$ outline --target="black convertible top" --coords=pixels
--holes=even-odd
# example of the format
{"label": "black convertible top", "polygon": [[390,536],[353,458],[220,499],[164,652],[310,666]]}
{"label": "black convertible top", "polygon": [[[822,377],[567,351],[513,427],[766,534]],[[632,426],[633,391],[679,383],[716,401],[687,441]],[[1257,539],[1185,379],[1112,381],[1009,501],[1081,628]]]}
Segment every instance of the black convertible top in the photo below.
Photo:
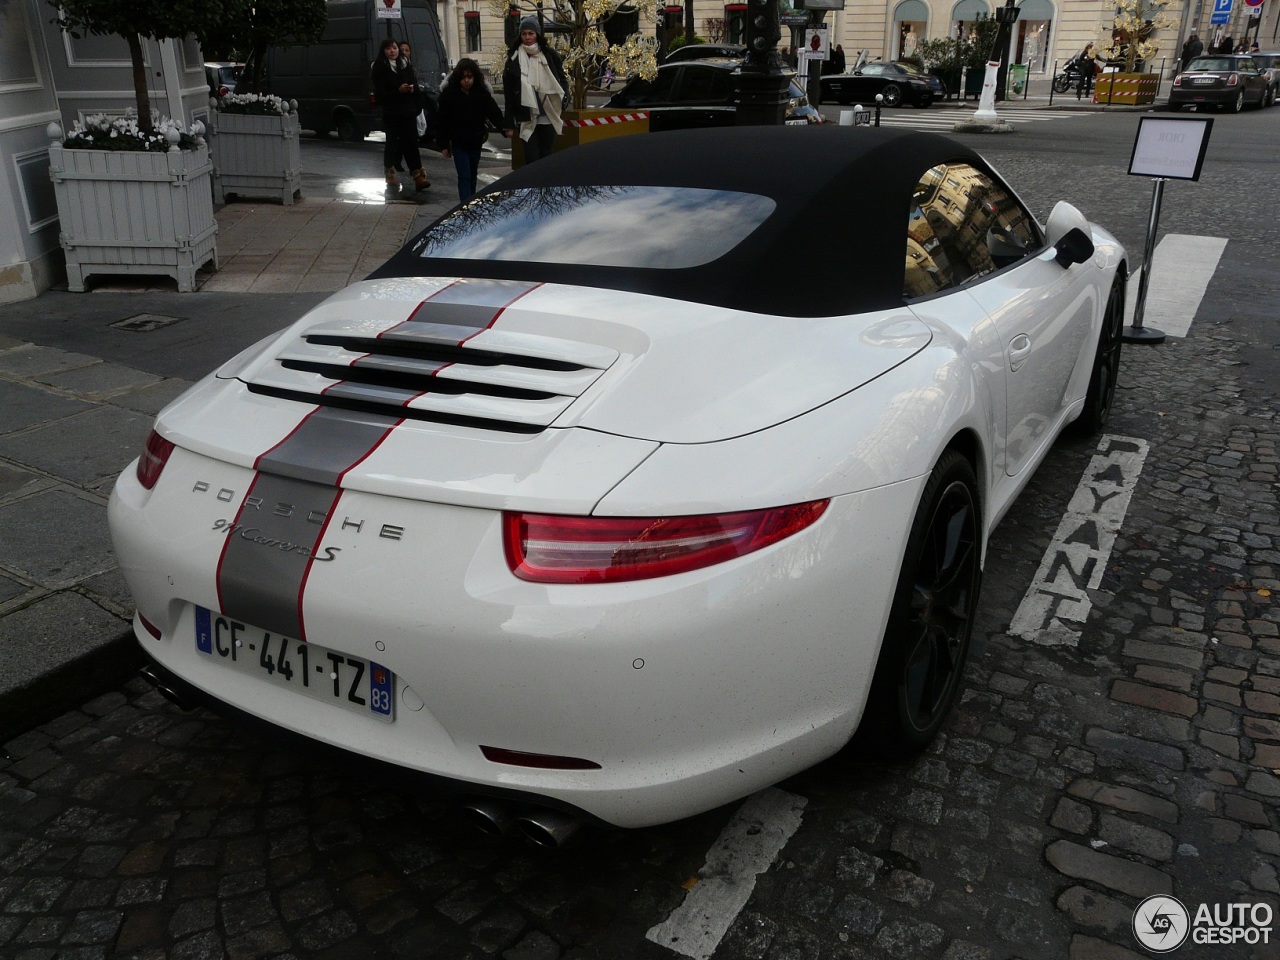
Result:
{"label": "black convertible top", "polygon": [[[742,192],[770,197],[777,207],[752,233],[717,259],[684,269],[665,269],[421,256],[430,226],[369,277],[454,276],[539,281],[624,290],[783,316],[830,316],[893,308],[902,304],[908,218],[913,190],[926,170],[940,163],[965,162],[990,170],[974,151],[946,137],[918,132],[846,127],[793,128],[760,126],[703,129],[612,138],[564,150],[513,172],[479,194],[530,188],[594,185],[680,187]],[[661,221],[647,225],[648,230],[663,231]],[[634,231],[639,225],[619,224],[619,230]]]}

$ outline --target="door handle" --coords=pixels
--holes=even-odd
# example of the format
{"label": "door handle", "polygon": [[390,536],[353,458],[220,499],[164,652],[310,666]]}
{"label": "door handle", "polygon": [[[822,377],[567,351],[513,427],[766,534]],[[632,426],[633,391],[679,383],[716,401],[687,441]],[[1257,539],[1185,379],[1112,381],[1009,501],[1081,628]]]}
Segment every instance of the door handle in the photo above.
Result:
{"label": "door handle", "polygon": [[1032,344],[1030,338],[1024,334],[1019,334],[1010,341],[1008,351],[1008,359],[1011,372],[1017,372],[1031,354]]}

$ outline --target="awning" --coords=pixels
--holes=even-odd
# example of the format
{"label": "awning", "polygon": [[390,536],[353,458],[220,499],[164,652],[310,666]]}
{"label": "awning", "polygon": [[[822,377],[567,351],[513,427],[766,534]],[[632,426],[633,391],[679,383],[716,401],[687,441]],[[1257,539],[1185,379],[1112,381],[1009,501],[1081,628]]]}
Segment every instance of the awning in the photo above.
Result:
{"label": "awning", "polygon": [[952,21],[972,21],[984,17],[993,16],[991,6],[984,0],[961,0],[954,7],[951,17]]}
{"label": "awning", "polygon": [[1020,10],[1020,21],[1046,21],[1054,19],[1054,9],[1050,0],[1023,0],[1018,6]]}
{"label": "awning", "polygon": [[894,22],[910,21],[915,22],[928,21],[929,17],[928,8],[922,0],[905,0],[894,9]]}

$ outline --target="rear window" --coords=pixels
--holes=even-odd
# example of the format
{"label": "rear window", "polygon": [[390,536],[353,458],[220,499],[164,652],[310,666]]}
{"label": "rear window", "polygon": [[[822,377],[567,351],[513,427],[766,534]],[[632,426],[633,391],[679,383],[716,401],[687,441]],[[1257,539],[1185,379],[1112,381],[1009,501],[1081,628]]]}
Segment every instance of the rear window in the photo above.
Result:
{"label": "rear window", "polygon": [[415,243],[416,252],[422,257],[657,269],[684,269],[708,263],[724,255],[753,232],[776,209],[774,200],[760,195],[719,190],[646,186],[565,186],[498,191],[478,196],[428,229]]}

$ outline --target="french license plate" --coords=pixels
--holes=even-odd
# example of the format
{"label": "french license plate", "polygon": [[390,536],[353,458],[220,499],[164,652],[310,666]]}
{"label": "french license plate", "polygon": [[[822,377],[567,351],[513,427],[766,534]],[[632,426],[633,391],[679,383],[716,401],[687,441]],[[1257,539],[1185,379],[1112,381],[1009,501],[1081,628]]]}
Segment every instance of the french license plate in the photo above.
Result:
{"label": "french license plate", "polygon": [[1195,78],[1194,83],[1198,85],[1211,85],[1216,83],[1216,78],[1208,77],[1203,77],[1199,78]]}
{"label": "french license plate", "polygon": [[394,673],[379,664],[310,643],[306,643],[256,628],[198,606],[195,610],[195,642],[197,651],[223,666],[254,676],[301,694],[388,722],[394,721]]}

